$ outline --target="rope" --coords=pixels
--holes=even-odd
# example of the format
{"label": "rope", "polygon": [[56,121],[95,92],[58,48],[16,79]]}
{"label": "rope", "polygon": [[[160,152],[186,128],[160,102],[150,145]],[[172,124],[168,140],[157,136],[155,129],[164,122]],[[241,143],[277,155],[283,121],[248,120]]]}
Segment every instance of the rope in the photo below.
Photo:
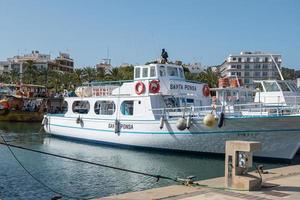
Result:
{"label": "rope", "polygon": [[[8,144],[2,135],[0,135],[2,139],[4,142],[5,143],[1,142],[0,143],[3,145],[7,146],[8,149],[14,158],[18,163],[33,179],[46,188],[50,191],[56,194],[58,194],[67,198],[74,199],[86,199],[84,198],[80,198],[68,195],[61,192],[55,190],[50,187],[33,175],[21,162],[17,157],[11,148],[12,145]],[[62,197],[56,196],[51,199],[59,199]]]}
{"label": "rope", "polygon": [[[121,171],[137,174],[147,176],[153,177],[157,179],[158,182],[160,179],[164,179],[168,180],[177,181],[177,178],[173,178],[165,176],[152,174],[138,171],[128,169],[112,166],[99,163],[97,163],[80,159],[74,158],[56,154],[38,150],[28,148],[11,144],[0,142],[0,144],[5,145],[9,147],[13,147],[16,148],[33,152],[42,154],[56,157],[74,161],[88,164],[97,166],[104,167]],[[2,139],[4,139],[2,135]]]}
{"label": "rope", "polygon": [[203,187],[212,189],[223,190],[244,191],[246,190],[233,189],[224,187],[215,187],[204,184],[194,183],[188,183],[189,179],[186,179],[174,178],[160,175],[147,173],[139,171],[132,170],[124,168],[117,167],[93,162],[75,158],[65,156],[47,152],[28,148],[16,145],[10,144],[8,144],[5,140],[2,135],[0,135],[2,139],[5,142],[0,142],[1,145],[6,145],[13,156],[23,169],[38,182],[42,185],[47,188],[51,191],[55,193],[69,198],[78,199],[80,198],[75,197],[71,197],[67,195],[61,193],[54,190],[42,182],[31,174],[22,164],[17,158],[13,152],[10,147],[12,147],[37,153],[69,160],[83,163],[98,166],[117,170],[140,175],[156,178],[156,182],[157,182],[161,179],[169,180],[186,185],[194,186],[199,187]]}

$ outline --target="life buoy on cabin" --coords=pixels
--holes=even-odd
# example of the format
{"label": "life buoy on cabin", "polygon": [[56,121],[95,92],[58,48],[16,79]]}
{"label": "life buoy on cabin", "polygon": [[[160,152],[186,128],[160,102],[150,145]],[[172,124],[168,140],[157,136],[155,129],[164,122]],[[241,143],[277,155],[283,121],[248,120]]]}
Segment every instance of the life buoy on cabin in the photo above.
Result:
{"label": "life buoy on cabin", "polygon": [[159,92],[160,90],[160,85],[158,80],[152,80],[149,84],[149,90],[150,92],[155,94]]}
{"label": "life buoy on cabin", "polygon": [[145,86],[143,82],[140,81],[136,83],[135,86],[135,90],[136,94],[141,95],[143,92],[144,94],[145,88]]}
{"label": "life buoy on cabin", "polygon": [[204,96],[207,97],[210,95],[210,89],[208,85],[204,85],[202,91]]}

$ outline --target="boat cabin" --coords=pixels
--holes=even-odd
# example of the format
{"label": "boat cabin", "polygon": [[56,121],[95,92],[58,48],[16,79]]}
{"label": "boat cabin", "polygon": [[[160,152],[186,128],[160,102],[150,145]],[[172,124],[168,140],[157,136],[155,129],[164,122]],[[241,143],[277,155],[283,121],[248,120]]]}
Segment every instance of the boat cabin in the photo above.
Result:
{"label": "boat cabin", "polygon": [[208,86],[205,84],[197,82],[192,82],[185,80],[183,67],[178,65],[168,64],[149,64],[149,65],[134,66],[134,79],[129,81],[95,82],[90,83],[87,85],[77,88],[75,92],[78,97],[72,97],[66,98],[67,103],[71,109],[64,109],[67,115],[73,115],[76,113],[82,115],[97,116],[102,115],[114,117],[119,114],[123,117],[127,118],[136,117],[150,118],[153,119],[155,113],[164,112],[166,108],[178,108],[178,109],[195,106],[206,106],[211,105],[210,95]]}
{"label": "boat cabin", "polygon": [[256,85],[256,90],[254,102],[260,103],[273,104],[281,104],[285,105],[292,104],[299,104],[300,102],[300,89],[297,87],[296,82],[289,80],[263,80],[259,81],[255,81]]}

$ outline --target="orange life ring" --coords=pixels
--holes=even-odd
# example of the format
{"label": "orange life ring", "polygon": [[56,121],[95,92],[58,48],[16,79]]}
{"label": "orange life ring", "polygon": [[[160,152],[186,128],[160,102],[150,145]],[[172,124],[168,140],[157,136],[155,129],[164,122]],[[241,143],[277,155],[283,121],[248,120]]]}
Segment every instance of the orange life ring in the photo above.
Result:
{"label": "orange life ring", "polygon": [[158,80],[152,80],[149,84],[149,90],[150,92],[155,94],[159,92],[160,90],[160,85]]}
{"label": "orange life ring", "polygon": [[204,96],[207,97],[210,95],[210,89],[208,85],[204,85],[202,91]]}
{"label": "orange life ring", "polygon": [[136,94],[141,95],[143,92],[144,94],[145,88],[145,86],[143,82],[139,81],[140,82],[137,82],[135,86],[135,90]]}

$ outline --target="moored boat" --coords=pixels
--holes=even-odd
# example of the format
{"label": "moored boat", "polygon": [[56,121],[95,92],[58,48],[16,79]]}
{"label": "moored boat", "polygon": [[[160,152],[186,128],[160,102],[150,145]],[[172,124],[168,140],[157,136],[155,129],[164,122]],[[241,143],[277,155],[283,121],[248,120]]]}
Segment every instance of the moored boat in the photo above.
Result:
{"label": "moored boat", "polygon": [[46,92],[46,88],[42,86],[23,84],[25,85],[7,84],[1,84],[0,89],[1,93],[0,108],[0,121],[21,122],[41,122],[46,108],[46,101],[45,96]]}
{"label": "moored boat", "polygon": [[[122,82],[96,82],[77,88],[76,92],[78,97],[66,97],[62,114],[46,114],[43,121],[45,131],[51,134],[61,136],[110,144],[178,151],[218,153],[224,153],[226,140],[249,140],[262,142],[263,150],[254,156],[288,159],[292,159],[300,146],[300,123],[299,106],[298,101],[273,104],[266,102],[249,100],[241,101],[236,92],[231,89],[231,96],[224,88],[220,90],[217,101],[213,103],[210,94],[210,90],[207,84],[185,80],[182,66],[158,63],[134,67],[134,80]],[[256,94],[261,95],[263,90]]]}

